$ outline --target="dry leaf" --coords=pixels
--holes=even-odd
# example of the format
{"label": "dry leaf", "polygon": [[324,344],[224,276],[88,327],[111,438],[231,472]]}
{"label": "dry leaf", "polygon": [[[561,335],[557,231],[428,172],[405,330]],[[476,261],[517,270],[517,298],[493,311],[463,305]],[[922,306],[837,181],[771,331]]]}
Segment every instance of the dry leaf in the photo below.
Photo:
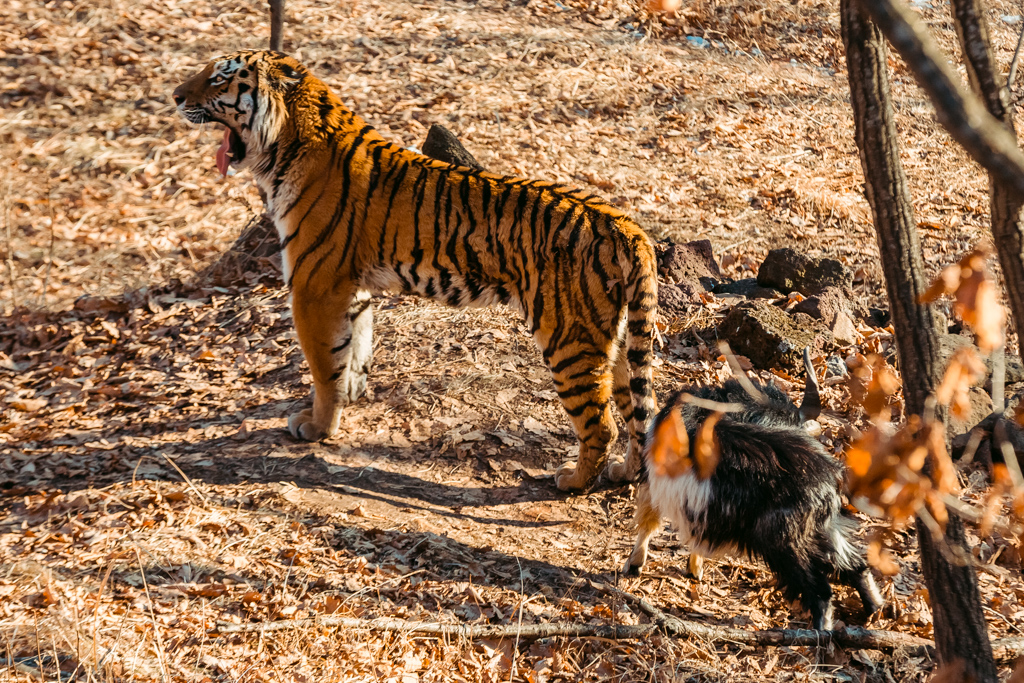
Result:
{"label": "dry leaf", "polygon": [[46,399],[39,398],[41,399],[17,399],[10,402],[11,407],[24,412],[35,412],[45,407],[48,403]]}
{"label": "dry leaf", "polygon": [[682,5],[682,0],[648,0],[644,7],[651,13],[678,12]]}
{"label": "dry leaf", "polygon": [[894,560],[891,553],[888,549],[883,547],[882,541],[878,539],[874,539],[868,544],[867,553],[866,553],[869,564],[886,576],[892,576],[898,574],[901,570]]}
{"label": "dry leaf", "polygon": [[852,372],[851,393],[855,401],[861,403],[867,413],[876,421],[887,421],[892,399],[900,389],[900,380],[881,355],[870,354],[864,357],[856,357],[847,363]]}
{"label": "dry leaf", "polygon": [[999,304],[995,285],[989,277],[986,266],[988,251],[977,249],[963,257],[959,263],[946,267],[939,275],[921,298],[921,302],[931,302],[943,295],[954,296],[954,311],[975,333],[977,346],[984,353],[989,353],[1003,345],[1007,311]]}
{"label": "dry leaf", "polygon": [[956,351],[950,360],[942,381],[936,391],[936,398],[941,405],[950,405],[954,415],[962,418],[970,413],[970,389],[981,379],[985,376],[986,370],[984,363],[978,357],[973,348],[966,346]]}

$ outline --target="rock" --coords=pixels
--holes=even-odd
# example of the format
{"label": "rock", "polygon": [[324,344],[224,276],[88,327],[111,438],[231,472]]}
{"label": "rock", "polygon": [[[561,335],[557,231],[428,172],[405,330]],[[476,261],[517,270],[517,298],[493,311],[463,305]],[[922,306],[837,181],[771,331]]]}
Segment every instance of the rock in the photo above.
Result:
{"label": "rock", "polygon": [[1005,354],[1005,384],[1015,384],[1024,381],[1024,363],[1018,355]]}
{"label": "rock", "polygon": [[[973,435],[977,434],[980,439],[977,448],[972,457],[974,463],[980,464],[991,474],[994,464],[1005,464],[1005,458],[1001,449],[993,446],[993,432],[998,416],[994,415],[988,415],[971,430],[956,436],[951,440],[950,454],[953,460],[959,461],[966,455],[965,451]],[[1005,435],[1013,449],[1018,461],[1024,460],[1024,431],[1008,414],[1004,413],[1005,420],[1003,426]]]}
{"label": "rock", "polygon": [[438,124],[433,124],[429,130],[422,149],[424,155],[443,161],[457,165],[471,168],[475,170],[483,171],[484,167],[465,148],[454,134],[446,128]]}
{"label": "rock", "polygon": [[754,300],[740,304],[731,310],[719,327],[719,336],[727,340],[735,353],[747,357],[757,369],[785,368],[798,373],[803,373],[802,353],[805,347],[810,347],[812,354],[822,353],[833,346],[831,333],[820,323],[804,314],[791,316],[781,309],[763,300]]}
{"label": "rock", "polygon": [[849,346],[859,342],[861,338],[852,319],[849,314],[844,311],[839,311],[832,324],[829,328],[837,344],[841,346]]}
{"label": "rock", "polygon": [[715,285],[712,291],[716,294],[731,294],[740,295],[750,299],[778,299],[785,295],[777,290],[760,286],[755,278],[748,278],[729,282],[723,282]]}
{"label": "rock", "polygon": [[826,288],[816,296],[809,297],[798,303],[791,310],[791,314],[803,313],[821,321],[824,325],[830,329],[837,344],[841,346],[848,346],[859,342],[861,337],[857,330],[844,290],[838,287],[831,286]]}
{"label": "rock", "polygon": [[849,371],[845,361],[841,356],[834,355],[828,357],[826,361],[826,370],[825,379],[831,379],[835,378],[842,379],[849,377]]}
{"label": "rock", "polygon": [[971,389],[969,398],[970,406],[968,414],[961,418],[957,418],[950,411],[949,416],[949,424],[953,434],[961,434],[974,428],[992,413],[992,401],[987,391],[977,387]]}
{"label": "rock", "polygon": [[697,280],[692,280],[675,284],[659,283],[658,290],[658,309],[661,314],[669,319],[679,318],[688,313],[690,305],[700,302],[700,294],[706,292]]}
{"label": "rock", "polygon": [[[973,347],[979,358],[983,359],[987,369],[985,381],[978,384],[990,390],[991,386],[990,377],[993,365],[993,357],[983,357],[981,353],[968,337],[956,334],[939,334],[939,343],[940,367],[944,370],[953,354],[962,347]],[[1024,363],[1019,356],[1005,353],[1005,371],[1004,386],[1024,382]]]}
{"label": "rock", "polygon": [[809,297],[798,303],[790,311],[794,313],[805,313],[816,319],[820,320],[828,327],[832,327],[840,313],[845,313],[852,318],[848,301],[844,291],[838,287],[827,287],[818,295]]}
{"label": "rock", "polygon": [[827,287],[851,288],[853,281],[852,273],[839,261],[827,258],[812,258],[789,248],[771,250],[759,269],[757,281],[760,286],[777,288],[786,293],[797,291],[807,296],[812,296],[822,293]]}
{"label": "rock", "polygon": [[671,243],[659,243],[656,247],[659,277],[676,283],[687,281],[698,280],[705,289],[712,289],[723,276],[714,257],[710,240],[699,240],[681,244]]}

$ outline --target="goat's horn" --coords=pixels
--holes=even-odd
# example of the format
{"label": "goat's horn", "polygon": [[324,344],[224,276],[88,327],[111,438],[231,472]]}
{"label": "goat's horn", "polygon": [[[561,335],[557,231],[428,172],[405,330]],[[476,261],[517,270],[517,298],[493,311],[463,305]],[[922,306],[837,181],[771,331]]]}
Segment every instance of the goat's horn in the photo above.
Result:
{"label": "goat's horn", "polygon": [[810,351],[809,347],[805,347],[803,354],[803,358],[806,375],[805,390],[801,405],[799,409],[799,415],[802,422],[813,419],[819,416],[821,411],[821,402],[818,384],[816,374],[811,359]]}

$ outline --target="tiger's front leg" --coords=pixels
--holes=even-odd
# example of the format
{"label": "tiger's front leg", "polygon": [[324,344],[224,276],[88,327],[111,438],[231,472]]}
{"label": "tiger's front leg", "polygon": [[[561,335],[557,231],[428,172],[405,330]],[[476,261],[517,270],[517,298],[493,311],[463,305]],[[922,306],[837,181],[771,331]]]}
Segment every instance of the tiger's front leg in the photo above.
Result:
{"label": "tiger's front leg", "polygon": [[313,377],[313,407],[292,415],[289,420],[289,429],[296,438],[313,441],[332,436],[338,429],[342,408],[360,397],[365,391],[367,374],[372,358],[372,309],[369,292],[349,290],[348,294],[342,293],[312,294],[296,290],[292,297],[293,316],[299,341]]}

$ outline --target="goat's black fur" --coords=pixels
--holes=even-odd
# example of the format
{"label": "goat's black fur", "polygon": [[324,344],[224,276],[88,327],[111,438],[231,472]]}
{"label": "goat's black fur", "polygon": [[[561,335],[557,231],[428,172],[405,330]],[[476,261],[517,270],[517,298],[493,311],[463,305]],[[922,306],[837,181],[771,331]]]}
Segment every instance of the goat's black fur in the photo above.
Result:
{"label": "goat's black fur", "polygon": [[[857,589],[869,614],[881,607],[881,598],[862,555],[849,541],[856,522],[842,515],[840,493],[844,466],[825,452],[820,443],[803,428],[799,409],[774,385],[756,387],[764,394],[764,402],[755,401],[735,379],[720,386],[687,390],[694,397],[745,406],[741,412],[726,413],[713,429],[719,445],[720,459],[710,478],[701,482],[693,471],[673,478],[658,475],[647,458],[648,492],[641,492],[638,519],[640,535],[625,570],[636,574],[645,560],[649,523],[641,521],[647,500],[658,526],[661,514],[672,519],[693,550],[703,554],[740,553],[762,558],[776,577],[779,587],[790,600],[798,600],[810,611],[815,629],[832,628],[830,576]],[[668,401],[654,421],[648,449],[659,424],[674,410],[679,410],[689,438],[692,458],[698,430],[711,411],[684,401],[682,390]]]}

